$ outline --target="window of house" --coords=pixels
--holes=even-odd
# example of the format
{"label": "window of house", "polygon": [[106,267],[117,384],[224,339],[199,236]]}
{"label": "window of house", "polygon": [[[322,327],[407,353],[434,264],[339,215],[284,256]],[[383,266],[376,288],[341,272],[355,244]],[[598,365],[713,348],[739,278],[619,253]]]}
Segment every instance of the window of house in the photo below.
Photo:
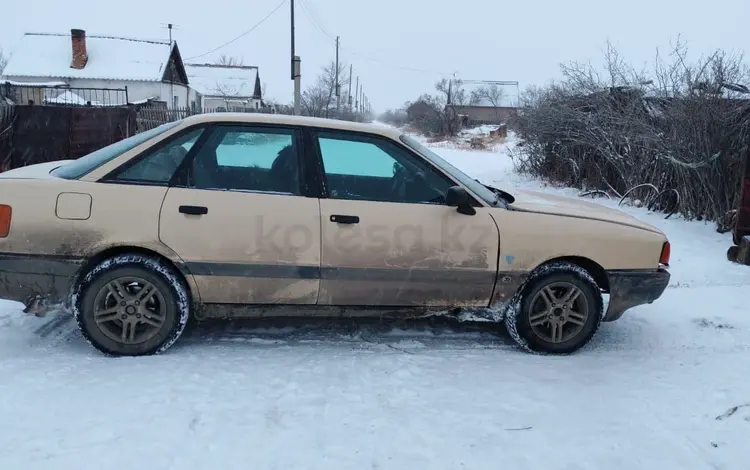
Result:
{"label": "window of house", "polygon": [[179,96],[173,96],[173,107],[174,109],[178,108],[179,104]]}
{"label": "window of house", "polygon": [[222,126],[215,129],[193,161],[189,186],[198,189],[229,190],[279,193],[300,195],[300,170],[296,131],[289,129],[262,129],[239,126]]}
{"label": "window of house", "polygon": [[200,128],[184,134],[171,140],[167,143],[149,151],[134,164],[117,173],[113,178],[108,178],[108,181],[130,183],[161,184],[167,185],[174,174],[204,130]]}
{"label": "window of house", "polygon": [[317,137],[330,196],[335,199],[347,199],[389,202],[444,204],[446,190],[454,185],[451,181],[433,169],[427,164],[394,144],[383,139],[332,133],[322,133]]}

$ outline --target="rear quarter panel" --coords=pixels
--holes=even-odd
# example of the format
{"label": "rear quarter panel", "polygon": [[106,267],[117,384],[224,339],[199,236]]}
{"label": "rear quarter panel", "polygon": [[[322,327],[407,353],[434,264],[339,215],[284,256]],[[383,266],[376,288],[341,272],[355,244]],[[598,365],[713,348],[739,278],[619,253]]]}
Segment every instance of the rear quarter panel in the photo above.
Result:
{"label": "rear quarter panel", "polygon": [[[170,258],[174,259],[176,255],[158,241],[158,227],[159,213],[166,189],[162,187],[120,185],[56,179],[25,180],[8,179],[0,181],[0,203],[10,205],[13,209],[9,236],[0,240],[0,252],[19,254],[42,255],[87,258],[109,248],[119,246],[135,246],[150,249]],[[57,207],[60,194],[90,195],[91,197],[62,197],[66,207]],[[88,200],[91,209],[84,207]]]}

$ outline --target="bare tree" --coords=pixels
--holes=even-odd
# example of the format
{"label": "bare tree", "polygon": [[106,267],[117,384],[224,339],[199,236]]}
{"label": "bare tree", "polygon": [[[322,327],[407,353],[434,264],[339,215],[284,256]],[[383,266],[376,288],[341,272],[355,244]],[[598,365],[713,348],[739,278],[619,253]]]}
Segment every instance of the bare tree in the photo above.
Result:
{"label": "bare tree", "polygon": [[242,58],[238,58],[233,56],[229,56],[222,54],[216,62],[217,65],[228,66],[243,66],[244,62]]}
{"label": "bare tree", "polygon": [[[641,70],[631,66],[609,45],[606,51],[603,73],[590,64],[572,63],[562,67],[563,80],[549,86],[527,90],[522,97],[522,111],[512,124],[522,141],[515,158],[519,170],[568,186],[605,191],[615,196],[634,195],[654,208],[677,210],[687,218],[722,221],[738,206],[741,162],[750,138],[750,101],[746,84],[750,83],[750,74],[742,56],[719,51],[691,63],[687,58],[687,47],[678,41],[667,60],[658,52],[652,71]],[[629,195],[630,189],[642,187]]]}
{"label": "bare tree", "polygon": [[332,62],[323,68],[313,84],[307,87],[302,94],[301,100],[301,104],[304,114],[311,116],[322,117],[344,117],[348,101],[347,93],[350,78],[348,65],[342,62],[339,63],[338,72],[338,81],[340,89],[340,110],[337,115],[336,102],[336,79],[337,75],[335,62]]}
{"label": "bare tree", "polygon": [[469,103],[471,105],[480,105],[489,106],[497,108],[502,106],[504,95],[502,88],[496,84],[488,84],[471,91]]}
{"label": "bare tree", "polygon": [[435,86],[436,91],[438,92],[441,100],[444,100],[446,104],[450,104],[460,106],[467,104],[467,95],[465,90],[463,87],[463,82],[459,79],[454,79],[450,80],[445,78],[437,82]]}
{"label": "bare tree", "polygon": [[7,63],[7,60],[4,55],[3,52],[2,48],[0,48],[0,75],[2,75],[2,73]]}

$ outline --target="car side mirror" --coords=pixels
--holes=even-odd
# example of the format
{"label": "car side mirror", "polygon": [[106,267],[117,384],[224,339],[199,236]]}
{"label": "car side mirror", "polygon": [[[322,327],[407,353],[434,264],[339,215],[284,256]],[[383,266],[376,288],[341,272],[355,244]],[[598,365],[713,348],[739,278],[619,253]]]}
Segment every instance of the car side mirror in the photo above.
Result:
{"label": "car side mirror", "polygon": [[465,215],[476,215],[476,209],[470,205],[470,197],[466,190],[460,186],[451,186],[446,192],[445,199],[447,206],[457,207],[458,212]]}

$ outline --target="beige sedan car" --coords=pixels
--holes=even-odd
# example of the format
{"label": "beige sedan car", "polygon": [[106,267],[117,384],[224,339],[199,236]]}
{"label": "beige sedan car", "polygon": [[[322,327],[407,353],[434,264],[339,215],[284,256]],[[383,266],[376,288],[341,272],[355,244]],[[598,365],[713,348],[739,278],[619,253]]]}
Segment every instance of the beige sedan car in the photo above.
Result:
{"label": "beige sedan car", "polygon": [[0,297],[25,302],[27,312],[38,314],[61,306],[72,311],[85,338],[97,349],[110,355],[145,355],[164,351],[178,339],[190,319],[287,316],[368,316],[415,317],[438,314],[454,315],[468,309],[505,325],[515,340],[530,352],[570,353],[588,343],[602,321],[615,321],[629,308],[659,299],[668,284],[669,243],[662,231],[622,213],[593,203],[518,190],[510,193],[478,183],[408,136],[388,128],[330,120],[267,115],[222,113],[193,116],[128,138],[74,161],[51,162],[8,171],[0,175]]}

